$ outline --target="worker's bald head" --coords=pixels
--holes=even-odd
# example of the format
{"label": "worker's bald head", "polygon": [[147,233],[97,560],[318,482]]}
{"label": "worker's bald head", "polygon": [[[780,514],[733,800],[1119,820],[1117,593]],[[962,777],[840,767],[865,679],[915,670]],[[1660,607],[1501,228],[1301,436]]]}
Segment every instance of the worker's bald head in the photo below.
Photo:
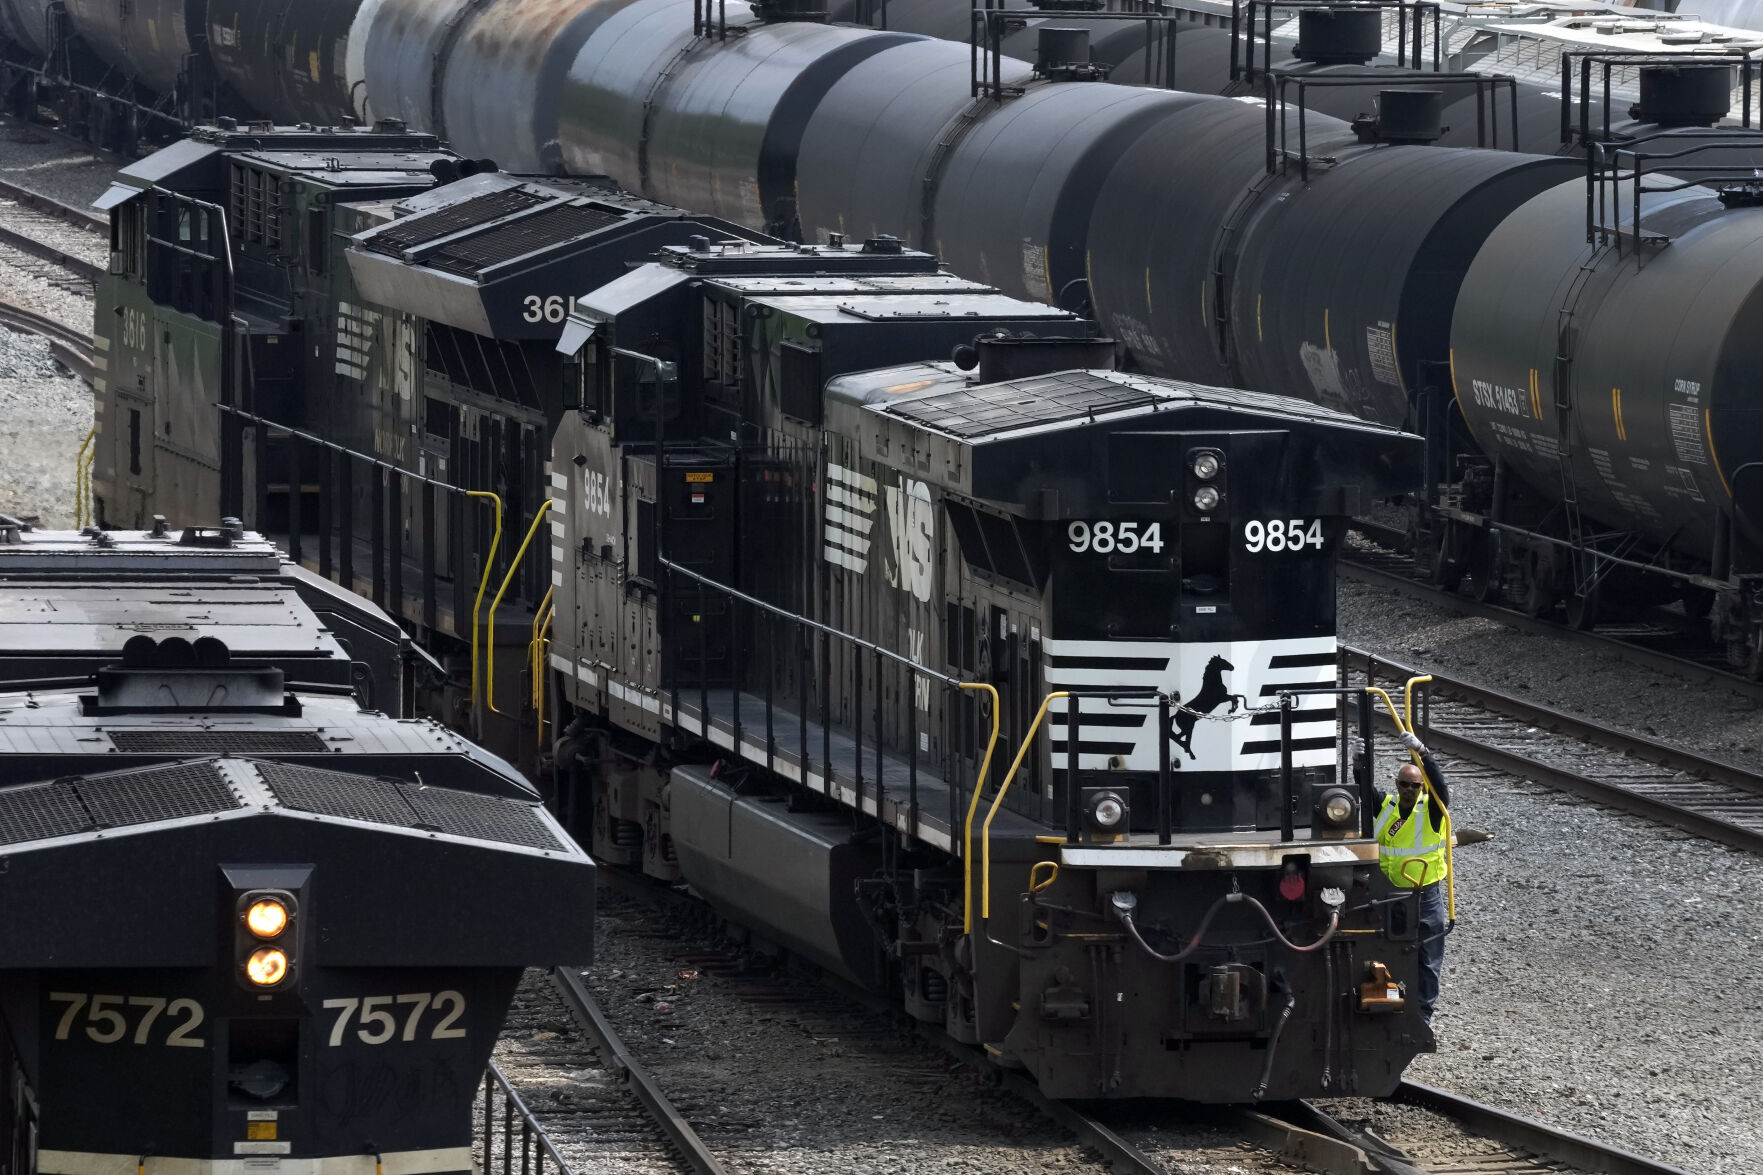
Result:
{"label": "worker's bald head", "polygon": [[1411,763],[1403,765],[1397,772],[1396,779],[1398,787],[1404,790],[1419,789],[1423,784],[1423,775],[1420,767]]}

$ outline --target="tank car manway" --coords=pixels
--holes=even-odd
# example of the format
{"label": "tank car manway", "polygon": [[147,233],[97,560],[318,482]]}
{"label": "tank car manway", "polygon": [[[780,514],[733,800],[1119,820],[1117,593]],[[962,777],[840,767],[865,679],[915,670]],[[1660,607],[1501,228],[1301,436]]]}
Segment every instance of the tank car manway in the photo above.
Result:
{"label": "tank car manway", "polygon": [[1343,574],[1447,607],[1464,615],[1492,618],[1515,629],[1601,643],[1629,663],[1687,676],[1695,680],[1718,684],[1763,701],[1763,684],[1732,669],[1718,651],[1684,631],[1681,618],[1661,612],[1656,620],[1642,619],[1598,625],[1596,630],[1581,630],[1493,602],[1487,602],[1453,591],[1446,591],[1425,581],[1411,556],[1401,553],[1411,544],[1402,531],[1365,519],[1355,519],[1351,530],[1365,542],[1345,547],[1339,563]]}
{"label": "tank car manway", "polygon": [[[1763,775],[1473,684],[1434,674],[1423,719],[1428,743],[1446,754],[1587,798],[1737,848],[1763,854]],[[1342,646],[1343,672],[1362,680],[1369,660],[1379,681],[1405,681],[1418,671]]]}

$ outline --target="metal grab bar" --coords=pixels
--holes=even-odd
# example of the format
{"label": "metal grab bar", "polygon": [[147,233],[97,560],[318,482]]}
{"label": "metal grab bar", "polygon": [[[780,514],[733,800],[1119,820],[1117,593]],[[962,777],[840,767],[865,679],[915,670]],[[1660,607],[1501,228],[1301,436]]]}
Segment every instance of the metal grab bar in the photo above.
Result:
{"label": "metal grab bar", "polygon": [[75,467],[74,520],[76,530],[82,529],[87,523],[87,455],[89,447],[95,457],[96,447],[94,443],[98,425],[94,423],[76,453]]}
{"label": "metal grab bar", "polygon": [[[548,1169],[559,1175],[573,1175],[572,1170],[532,1112],[514,1089],[494,1061],[487,1063],[483,1084],[482,1155],[479,1170],[486,1175],[545,1175]],[[494,1094],[501,1094],[501,1115],[497,1116]]]}
{"label": "metal grab bar", "polygon": [[[1004,778],[989,810],[982,827],[982,895],[981,918],[989,920],[990,868],[990,831],[992,823],[1015,777],[1030,749],[1051,703],[1057,699],[1069,699],[1071,695],[1066,691],[1056,691],[1046,695],[1027,732],[1016,756]],[[1068,723],[1068,739],[1075,745],[1077,741],[1075,725]],[[1067,781],[1068,788],[1075,788],[1078,781],[1074,778]]]}
{"label": "metal grab bar", "polygon": [[969,690],[984,690],[991,698],[991,732],[965,820],[963,861],[964,875],[964,933],[971,933],[973,928],[973,866],[972,841],[973,824],[989,770],[995,746],[1000,734],[1000,699],[996,688],[988,683],[958,683],[959,688]]}
{"label": "metal grab bar", "polygon": [[546,722],[544,709],[545,677],[547,666],[549,639],[546,634],[550,631],[554,610],[555,584],[547,591],[535,613],[528,651],[532,677],[530,698],[536,715],[535,726],[538,747],[542,750],[545,744],[544,733]]}
{"label": "metal grab bar", "polygon": [[540,506],[531,525],[511,560],[510,566],[491,603],[487,624],[487,666],[485,678],[485,702],[492,713],[502,713],[494,704],[494,678],[496,613],[504,594],[520,568],[521,562],[534,536],[544,522],[552,503],[548,498]]}
{"label": "metal grab bar", "polygon": [[489,491],[467,490],[467,497],[488,499],[494,506],[494,530],[491,544],[484,559],[482,576],[472,612],[471,661],[471,703],[475,713],[479,698],[478,688],[480,655],[479,650],[479,632],[481,608],[502,532],[503,505],[499,495]]}

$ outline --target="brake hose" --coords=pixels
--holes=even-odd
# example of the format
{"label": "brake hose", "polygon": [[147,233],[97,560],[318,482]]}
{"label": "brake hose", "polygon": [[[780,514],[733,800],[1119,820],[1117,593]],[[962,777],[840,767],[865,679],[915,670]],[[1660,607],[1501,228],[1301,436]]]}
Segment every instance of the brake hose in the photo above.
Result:
{"label": "brake hose", "polygon": [[1284,1006],[1275,1024],[1268,1043],[1266,1059],[1260,1079],[1251,1096],[1253,1101],[1260,1101],[1265,1095],[1269,1086],[1278,1046],[1283,1032],[1293,1012],[1295,1005],[1295,994],[1288,992]]}
{"label": "brake hose", "polygon": [[1236,891],[1223,895],[1209,907],[1187,945],[1174,954],[1159,953],[1145,939],[1136,924],[1133,913],[1137,903],[1136,896],[1129,891],[1117,891],[1111,898],[1113,911],[1136,943],[1152,958],[1165,963],[1181,962],[1201,946],[1204,935],[1211,921],[1221,907],[1228,903],[1239,902],[1249,904],[1268,925],[1277,941],[1295,953],[1309,953],[1318,950],[1332,940],[1339,926],[1340,914],[1338,905],[1331,909],[1329,925],[1320,938],[1308,945],[1296,945],[1285,936],[1265,906],[1252,896]]}

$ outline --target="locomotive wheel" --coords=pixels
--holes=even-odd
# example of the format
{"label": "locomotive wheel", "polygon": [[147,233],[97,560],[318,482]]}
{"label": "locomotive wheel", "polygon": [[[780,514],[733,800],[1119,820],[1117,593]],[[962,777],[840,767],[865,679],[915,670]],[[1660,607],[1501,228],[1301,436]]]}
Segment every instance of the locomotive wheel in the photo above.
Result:
{"label": "locomotive wheel", "polygon": [[1477,535],[1474,540],[1471,575],[1474,581],[1474,596],[1479,602],[1488,603],[1498,602],[1501,594],[1501,574],[1504,562],[1502,541],[1499,531],[1489,531]]}

